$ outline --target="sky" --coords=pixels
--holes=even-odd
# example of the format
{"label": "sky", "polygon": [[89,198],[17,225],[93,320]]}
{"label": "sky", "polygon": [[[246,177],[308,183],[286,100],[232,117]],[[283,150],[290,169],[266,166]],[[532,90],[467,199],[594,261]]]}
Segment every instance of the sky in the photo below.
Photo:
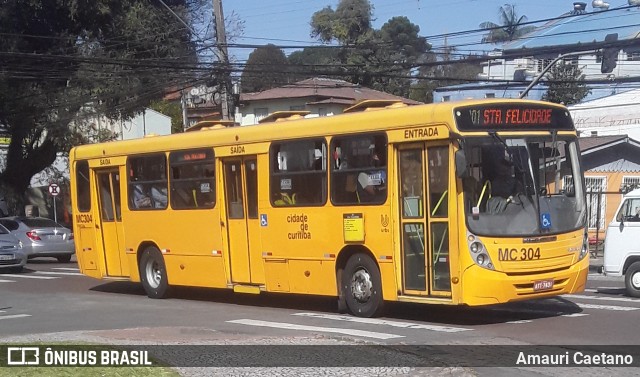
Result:
{"label": "sky", "polygon": [[[557,17],[573,9],[573,0],[410,0],[371,0],[373,7],[374,28],[378,29],[393,16],[406,16],[413,23],[420,27],[420,35],[427,37],[427,41],[436,49],[445,46],[445,39],[442,34],[453,33],[478,29],[481,22],[489,21],[499,24],[499,8],[505,4],[514,4],[518,15],[525,15],[529,21],[533,21]],[[233,13],[245,23],[244,36],[240,37],[228,31],[230,43],[261,45],[271,43],[278,45],[305,45],[318,44],[310,35],[310,21],[313,13],[329,5],[335,10],[339,0],[223,0],[223,11],[226,19]],[[493,46],[480,44],[483,33],[479,32],[460,36],[446,37],[447,46],[455,45],[460,53],[470,53],[491,50]],[[253,49],[230,49],[230,55],[237,62],[244,62]],[[610,0],[611,7],[626,6],[627,0]],[[587,4],[587,12],[592,10],[591,1],[581,0]],[[287,55],[296,50],[285,49]]]}

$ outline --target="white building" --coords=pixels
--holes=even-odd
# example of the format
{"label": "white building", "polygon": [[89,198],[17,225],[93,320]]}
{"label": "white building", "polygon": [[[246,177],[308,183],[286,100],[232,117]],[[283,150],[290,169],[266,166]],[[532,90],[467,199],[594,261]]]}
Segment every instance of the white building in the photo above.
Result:
{"label": "white building", "polygon": [[[591,92],[584,100],[589,100],[603,97],[622,91],[619,87],[628,88],[634,84],[624,80],[640,76],[640,50],[636,41],[640,32],[640,0],[629,0],[627,5],[609,9],[609,5],[601,0],[593,0],[591,9],[587,9],[587,3],[574,2],[574,10],[559,16],[514,41],[505,43],[497,49],[488,54],[492,59],[482,64],[484,70],[478,77],[489,81],[485,83],[471,84],[439,88],[434,92],[434,102],[452,100],[461,98],[518,97],[532,80],[545,70],[556,57],[568,53],[582,52],[582,55],[565,58],[565,63],[576,65],[584,75]],[[619,50],[616,65],[611,72],[602,73],[602,48],[613,43],[619,43]],[[546,90],[544,80],[531,92],[528,98],[540,99]]]}
{"label": "white building", "polygon": [[311,78],[291,84],[254,93],[246,93],[241,95],[239,109],[236,113],[235,121],[243,126],[257,124],[262,119],[275,112],[282,111],[309,111],[308,117],[328,116],[341,113],[347,108],[363,100],[397,100],[409,105],[419,104],[420,102],[415,101],[340,80],[325,78]]}
{"label": "white building", "polygon": [[635,89],[621,93],[585,102],[569,107],[576,129],[584,136],[628,135],[631,139],[640,140],[640,89]]}
{"label": "white building", "polygon": [[140,138],[150,134],[159,135],[166,135],[171,134],[171,118],[154,110],[148,108],[129,120],[112,121],[103,116],[90,114],[83,117],[82,126],[94,132],[104,131],[108,131],[114,134],[117,140],[126,140]]}

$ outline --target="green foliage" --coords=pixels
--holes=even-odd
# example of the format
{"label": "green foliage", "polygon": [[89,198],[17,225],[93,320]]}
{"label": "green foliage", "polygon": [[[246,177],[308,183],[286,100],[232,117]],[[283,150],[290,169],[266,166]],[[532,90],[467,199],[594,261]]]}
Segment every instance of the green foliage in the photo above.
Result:
{"label": "green foliage", "polygon": [[288,60],[292,81],[298,81],[313,77],[325,75],[329,72],[345,73],[339,71],[341,65],[340,60],[341,58],[339,50],[334,48],[306,48],[300,51],[295,51],[288,56]]}
{"label": "green foliage", "polygon": [[283,51],[271,43],[263,47],[256,48],[249,56],[241,77],[242,86],[243,92],[256,92],[265,90],[286,84],[288,80],[288,61]]}
{"label": "green foliage", "polygon": [[[401,96],[408,96],[411,83],[412,67],[423,58],[430,47],[425,38],[419,35],[419,27],[409,21],[408,17],[394,17],[389,20],[378,30],[371,28],[372,12],[373,8],[368,0],[341,0],[335,11],[329,6],[313,14],[311,22],[312,30],[311,35],[324,42],[336,42],[345,47],[335,53],[319,52],[313,53],[305,51],[298,55],[290,57],[290,62],[303,62],[307,64],[331,64],[330,69],[324,68],[325,72],[351,82]],[[319,58],[314,60],[308,57],[319,55]]]}
{"label": "green foliage", "polygon": [[183,117],[181,104],[178,102],[172,102],[164,100],[157,100],[152,102],[148,107],[152,109],[171,118],[171,133],[178,133],[183,132]]}
{"label": "green foliage", "polygon": [[331,7],[327,7],[313,14],[311,22],[312,31],[311,36],[319,39],[324,42],[328,42],[335,40],[346,45],[356,43],[360,37],[371,29],[373,7],[368,0],[341,0],[334,12]]}
{"label": "green foliage", "polygon": [[[5,169],[0,173],[0,189],[20,196],[26,190],[32,176],[51,164],[59,152],[66,153],[74,145],[101,139],[107,135],[96,135],[91,120],[103,114],[111,119],[127,119],[140,111],[153,100],[161,98],[165,87],[184,83],[192,75],[183,68],[196,61],[196,53],[189,33],[181,23],[159,3],[144,0],[48,1],[16,0],[4,3],[0,8],[0,60],[0,121],[11,139],[7,152]],[[171,0],[167,2],[177,14],[186,16],[188,0]]]}
{"label": "green foliage", "polygon": [[585,76],[580,68],[574,64],[561,61],[555,64],[549,71],[547,76],[548,88],[547,92],[543,96],[543,100],[563,104],[567,106],[578,103],[590,93],[591,89],[588,88],[584,80]]}
{"label": "green foliage", "polygon": [[483,37],[482,41],[489,43],[501,43],[511,41],[534,30],[536,28],[530,25],[526,26],[520,25],[528,20],[526,16],[518,16],[514,5],[506,4],[499,8],[499,16],[501,24],[499,25],[489,21],[479,24],[480,28],[489,30],[488,34]]}
{"label": "green foliage", "polygon": [[[471,61],[478,56],[470,55],[454,61],[450,59],[449,54],[452,50],[448,50],[442,57],[442,62],[445,64],[420,67],[418,75],[421,79],[412,85],[409,98],[418,101],[429,103],[433,102],[433,91],[439,87],[455,85],[466,83],[470,80],[477,78],[478,74],[482,72],[482,68],[479,63]],[[438,60],[436,54],[430,53],[427,58],[427,63],[436,63]]]}

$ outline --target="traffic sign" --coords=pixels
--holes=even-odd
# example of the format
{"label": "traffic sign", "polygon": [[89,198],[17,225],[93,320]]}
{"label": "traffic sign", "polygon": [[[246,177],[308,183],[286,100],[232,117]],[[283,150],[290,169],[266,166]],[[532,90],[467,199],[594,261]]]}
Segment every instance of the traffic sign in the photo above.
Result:
{"label": "traffic sign", "polygon": [[60,189],[58,185],[54,183],[51,183],[48,188],[49,193],[53,196],[57,196],[60,192]]}

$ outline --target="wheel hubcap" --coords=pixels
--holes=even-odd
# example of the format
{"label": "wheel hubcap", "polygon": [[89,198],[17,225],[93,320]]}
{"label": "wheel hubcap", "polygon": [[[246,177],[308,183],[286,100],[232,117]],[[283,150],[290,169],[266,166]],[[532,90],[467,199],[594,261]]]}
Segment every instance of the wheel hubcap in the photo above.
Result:
{"label": "wheel hubcap", "polygon": [[149,262],[146,267],[146,272],[147,280],[149,284],[152,288],[158,288],[162,279],[162,275],[161,270],[157,262]]}
{"label": "wheel hubcap", "polygon": [[372,283],[370,274],[364,269],[358,269],[353,275],[351,281],[351,290],[353,297],[357,300],[361,302],[367,302],[371,298],[372,294]]}
{"label": "wheel hubcap", "polygon": [[640,289],[640,271],[636,272],[632,275],[631,280],[632,286],[636,289]]}

